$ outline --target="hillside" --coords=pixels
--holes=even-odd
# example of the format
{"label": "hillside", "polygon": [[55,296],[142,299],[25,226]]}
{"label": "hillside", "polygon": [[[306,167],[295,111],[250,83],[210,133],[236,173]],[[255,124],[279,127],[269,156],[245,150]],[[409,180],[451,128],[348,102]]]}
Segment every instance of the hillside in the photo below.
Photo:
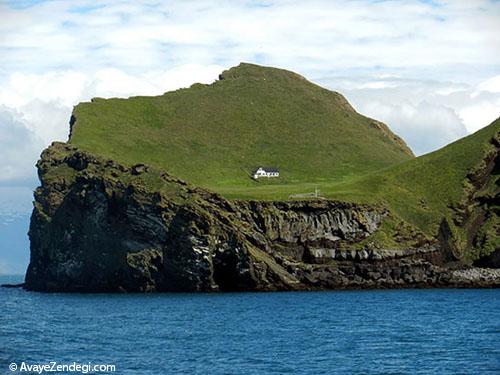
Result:
{"label": "hillside", "polygon": [[397,215],[431,235],[435,234],[442,219],[446,218],[448,223],[455,232],[458,250],[470,252],[472,251],[489,253],[500,247],[500,226],[499,213],[500,191],[500,118],[488,126],[439,150],[378,172],[369,174],[348,183],[329,186],[326,193],[333,198],[366,203],[383,202]]}
{"label": "hillside", "polygon": [[[187,89],[182,89],[155,97],[135,97],[127,99],[93,99],[91,103],[82,103],[74,108],[70,143],[83,149],[125,164],[145,163],[164,170],[198,186],[205,187],[233,198],[261,198],[280,199],[294,192],[303,193],[320,183],[346,181],[354,177],[412,159],[413,154],[403,141],[381,123],[358,114],[340,94],[324,89],[289,71],[243,63],[222,73],[219,80],[210,85],[196,84]],[[279,167],[282,175],[277,181],[257,183],[249,178],[249,173],[259,165]]]}

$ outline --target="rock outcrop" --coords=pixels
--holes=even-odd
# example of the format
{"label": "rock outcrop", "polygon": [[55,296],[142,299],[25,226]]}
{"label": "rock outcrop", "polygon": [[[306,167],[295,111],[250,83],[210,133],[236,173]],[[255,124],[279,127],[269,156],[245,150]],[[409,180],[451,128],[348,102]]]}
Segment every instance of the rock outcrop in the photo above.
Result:
{"label": "rock outcrop", "polygon": [[489,148],[480,164],[468,174],[465,183],[464,196],[460,202],[451,206],[452,220],[448,221],[444,219],[441,225],[439,233],[441,243],[443,247],[456,256],[463,256],[471,258],[475,265],[485,267],[500,268],[500,140],[500,133],[497,133],[490,141]]}
{"label": "rock outcrop", "polygon": [[499,275],[466,269],[438,244],[430,242],[418,247],[394,250],[374,248],[367,245],[367,240],[378,231],[390,213],[381,207],[324,200],[279,202],[231,201],[200,188],[195,188],[176,178],[142,164],[128,167],[95,156],[63,143],[55,143],[43,153],[37,165],[41,184],[35,193],[35,203],[30,227],[31,257],[24,288],[40,291],[118,292],[181,291],[246,291],[455,286],[499,286]]}

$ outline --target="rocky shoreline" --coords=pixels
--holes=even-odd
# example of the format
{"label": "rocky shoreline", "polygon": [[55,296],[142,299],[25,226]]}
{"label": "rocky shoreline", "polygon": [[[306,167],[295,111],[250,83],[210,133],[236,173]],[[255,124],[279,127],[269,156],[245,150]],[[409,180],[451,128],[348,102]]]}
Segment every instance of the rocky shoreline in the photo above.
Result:
{"label": "rocky shoreline", "polygon": [[[343,270],[344,281],[337,279],[335,283],[329,282],[325,282],[316,276],[312,277],[305,276],[306,280],[305,284],[310,284],[302,288],[292,289],[283,289],[290,291],[295,290],[300,291],[329,290],[360,290],[373,289],[428,288],[500,288],[500,269],[473,267],[469,267],[453,270],[425,265],[429,272],[425,272],[426,277],[421,279],[415,277],[414,272],[409,272],[399,280],[388,280],[383,275],[390,275],[385,269],[374,271],[365,271],[358,275],[347,267]],[[2,284],[1,287],[6,288],[23,288],[29,290],[36,290],[29,287],[26,283],[20,283],[18,284]],[[95,292],[92,290],[88,290],[82,289],[78,290],[69,288],[65,289],[56,290],[60,292]],[[122,288],[118,288],[113,292],[133,292]],[[161,292],[164,290],[149,290],[149,291]],[[260,291],[278,291],[273,289],[265,290]],[[50,291],[48,290],[37,290],[38,291]],[[343,277],[337,274],[337,277]],[[366,277],[362,277],[363,273]]]}
{"label": "rocky shoreline", "polygon": [[128,167],[91,155],[65,143],[55,143],[43,153],[37,165],[41,184],[35,193],[35,202],[30,227],[31,257],[24,288],[35,291],[58,292],[167,292],[256,291],[436,287],[499,287],[500,273],[498,269],[471,267],[461,263],[447,247],[418,233],[410,233],[405,240],[408,246],[400,249],[373,248],[368,241],[391,214],[381,207],[324,200],[283,202],[229,201],[216,194],[194,187],[161,171],[156,171],[144,165]]}

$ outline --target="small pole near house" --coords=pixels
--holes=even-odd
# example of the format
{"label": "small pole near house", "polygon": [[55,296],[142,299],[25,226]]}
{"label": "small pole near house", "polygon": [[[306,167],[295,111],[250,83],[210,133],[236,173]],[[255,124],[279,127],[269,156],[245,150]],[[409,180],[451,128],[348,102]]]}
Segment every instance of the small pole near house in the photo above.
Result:
{"label": "small pole near house", "polygon": [[307,193],[291,194],[289,195],[289,199],[299,199],[303,198],[304,199],[309,198],[309,199],[313,198],[320,199],[325,199],[325,198],[321,196],[321,192],[316,186],[315,189],[313,192]]}

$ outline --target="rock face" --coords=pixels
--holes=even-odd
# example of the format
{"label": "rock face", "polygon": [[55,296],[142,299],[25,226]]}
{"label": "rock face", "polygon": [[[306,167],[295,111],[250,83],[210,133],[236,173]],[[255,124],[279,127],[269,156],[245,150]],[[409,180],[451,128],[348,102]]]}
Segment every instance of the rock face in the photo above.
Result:
{"label": "rock face", "polygon": [[500,277],[479,272],[463,272],[450,254],[434,244],[400,250],[374,249],[367,245],[367,239],[379,230],[388,213],[383,208],[323,200],[281,202],[230,201],[202,189],[194,188],[180,180],[142,164],[128,168],[108,160],[103,160],[64,143],[55,143],[45,151],[37,165],[41,184],[35,193],[35,203],[30,226],[31,258],[24,285],[28,290],[98,292],[301,290],[343,288],[371,288],[453,286],[499,286]]}
{"label": "rock face", "polygon": [[[498,132],[490,141],[490,146],[480,165],[468,173],[465,183],[465,195],[459,203],[451,206],[453,215],[450,221],[444,220],[441,224],[439,235],[442,246],[452,253],[457,254],[467,252],[474,255],[474,264],[481,267],[500,268],[500,136]],[[456,232],[465,233],[457,236]]]}

